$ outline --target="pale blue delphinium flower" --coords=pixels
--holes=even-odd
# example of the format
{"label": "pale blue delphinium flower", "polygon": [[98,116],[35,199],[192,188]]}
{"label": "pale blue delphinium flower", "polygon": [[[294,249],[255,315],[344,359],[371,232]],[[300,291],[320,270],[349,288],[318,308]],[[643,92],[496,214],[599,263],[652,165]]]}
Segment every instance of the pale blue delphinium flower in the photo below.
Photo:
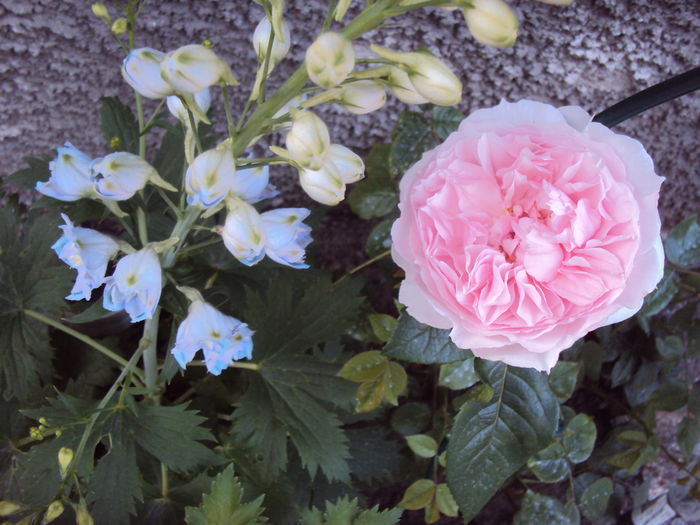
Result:
{"label": "pale blue delphinium flower", "polygon": [[47,182],[37,182],[35,189],[45,195],[63,201],[75,201],[81,198],[94,196],[93,186],[89,174],[89,170],[92,159],[66,141],[65,146],[57,148],[57,157],[49,163],[49,167],[51,175]]}
{"label": "pale blue delphinium flower", "polygon": [[310,233],[312,228],[302,222],[311,212],[306,208],[281,208],[261,213],[262,228],[265,235],[265,242],[264,246],[266,255],[278,263],[298,269],[308,268],[304,261],[306,247],[312,240]]}
{"label": "pale blue delphinium flower", "polygon": [[137,155],[125,152],[117,152],[94,160],[90,167],[90,173],[95,189],[101,198],[108,200],[117,201],[129,199],[138,191],[144,187],[149,180],[157,176],[156,170],[148,163]]}
{"label": "pale blue delphinium flower", "polygon": [[103,284],[107,265],[110,259],[115,256],[119,249],[118,243],[109,236],[88,228],[75,227],[66,214],[60,214],[66,224],[58,227],[63,231],[63,236],[51,246],[60,259],[70,267],[77,270],[78,274],[70,295],[65,298],[71,300],[90,300],[92,290],[97,288]]}
{"label": "pale blue delphinium flower", "polygon": [[190,305],[188,315],[178,328],[176,342],[171,352],[181,367],[185,368],[186,364],[193,359],[198,350],[202,349],[207,370],[214,375],[218,375],[234,361],[245,358],[250,359],[252,354],[252,338],[253,332],[249,329],[248,325],[233,317],[225,315],[209,304],[200,300],[195,300]]}
{"label": "pale blue delphinium flower", "polygon": [[151,319],[159,301],[162,285],[162,273],[158,257],[153,249],[147,247],[127,255],[118,261],[113,275],[105,279],[106,285],[103,300],[103,305],[106,310],[113,311],[125,310],[129,315],[132,322],[137,322],[147,319]]}
{"label": "pale blue delphinium flower", "polygon": [[148,98],[159,99],[173,94],[174,90],[160,75],[161,64],[166,55],[162,52],[151,48],[140,48],[131,50],[131,51],[124,60],[121,70],[123,77],[130,86],[141,95]]}
{"label": "pale blue delphinium flower", "polygon": [[222,202],[232,189],[232,184],[236,174],[235,160],[230,146],[223,143],[216,148],[206,151],[198,155],[187,169],[185,187],[187,195],[187,204],[203,208],[211,208]]}
{"label": "pale blue delphinium flower", "polygon": [[241,262],[248,266],[252,266],[261,260],[265,254],[265,239],[260,214],[252,205],[237,197],[230,197],[227,202],[229,211],[224,225],[220,232],[224,243],[229,252]]}
{"label": "pale blue delphinium flower", "polygon": [[252,204],[259,202],[265,199],[271,198],[279,194],[274,185],[269,183],[269,165],[237,170],[232,183],[232,191],[235,195]]}

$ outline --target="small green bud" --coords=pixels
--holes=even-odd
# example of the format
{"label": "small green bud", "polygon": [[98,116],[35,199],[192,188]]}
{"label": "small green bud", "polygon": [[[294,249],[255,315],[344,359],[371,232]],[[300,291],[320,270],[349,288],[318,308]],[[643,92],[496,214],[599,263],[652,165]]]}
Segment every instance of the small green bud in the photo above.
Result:
{"label": "small green bud", "polygon": [[213,42],[211,40],[207,39],[205,39],[202,43],[201,45],[207,48],[212,49],[214,46]]}
{"label": "small green bud", "polygon": [[40,417],[38,420],[41,425],[47,425],[47,421],[45,417]]}
{"label": "small green bud", "polygon": [[64,509],[63,505],[60,501],[56,500],[51,503],[48,508],[44,516],[43,523],[47,524],[51,522],[57,518],[63,513]]}
{"label": "small green bud", "polygon": [[104,4],[100,2],[95,2],[97,3],[92,4],[91,9],[93,14],[108,24],[110,23],[110,17],[108,12]]}
{"label": "small green bud", "polygon": [[120,138],[120,137],[115,136],[110,139],[109,143],[109,147],[113,150],[117,150],[122,146],[122,142]]}
{"label": "small green bud", "polygon": [[116,35],[124,34],[127,30],[127,20],[124,18],[119,18],[114,21],[111,27],[111,31]]}
{"label": "small green bud", "polygon": [[39,427],[31,427],[29,430],[30,437],[36,440],[42,440],[44,436],[43,435]]}
{"label": "small green bud", "polygon": [[88,512],[84,504],[81,503],[76,509],[76,525],[94,525],[94,521]]}
{"label": "small green bud", "polygon": [[21,506],[11,502],[7,501],[0,501],[0,516],[9,516],[14,513],[21,509]]}
{"label": "small green bud", "polygon": [[60,468],[61,477],[63,478],[66,476],[68,468],[73,460],[74,454],[72,449],[66,447],[62,447],[58,453],[58,460]]}
{"label": "small green bud", "polygon": [[57,428],[55,431],[55,435],[56,437],[60,437],[62,434],[63,430],[61,428]]}

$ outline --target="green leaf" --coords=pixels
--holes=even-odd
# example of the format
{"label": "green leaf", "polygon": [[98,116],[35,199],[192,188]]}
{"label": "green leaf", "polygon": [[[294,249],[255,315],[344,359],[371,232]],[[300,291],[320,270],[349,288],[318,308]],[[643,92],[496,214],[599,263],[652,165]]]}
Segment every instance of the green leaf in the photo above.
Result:
{"label": "green leaf", "polygon": [[581,368],[581,364],[577,362],[573,362],[559,361],[551,371],[549,377],[549,384],[552,391],[557,397],[561,403],[565,401],[573,394],[576,387]]}
{"label": "green leaf", "polygon": [[610,478],[606,477],[597,480],[587,487],[582,494],[580,500],[580,508],[584,516],[588,519],[594,522],[602,517],[605,513],[611,496],[613,492],[613,483]]}
{"label": "green leaf", "polygon": [[389,157],[391,146],[389,143],[376,143],[371,148],[365,160],[365,172],[367,177],[378,178],[387,178],[390,176],[389,169]]}
{"label": "green leaf", "polygon": [[138,445],[157,458],[170,469],[177,472],[186,472],[200,465],[210,465],[220,463],[221,458],[199,441],[215,441],[210,432],[200,425],[204,424],[205,418],[187,409],[187,404],[166,406],[139,404],[136,408],[131,423],[134,430],[134,436]]}
{"label": "green leaf", "polygon": [[233,466],[229,465],[225,470],[218,475],[212,483],[210,493],[203,496],[201,505],[196,508],[187,506],[185,520],[188,525],[254,525],[264,523],[268,520],[262,514],[265,508],[261,506],[266,496],[262,495],[253,501],[246,503],[242,503],[243,495],[243,490],[240,483],[234,474]]}
{"label": "green leaf", "polygon": [[678,381],[673,381],[661,384],[651,395],[646,404],[656,410],[669,411],[675,411],[685,406],[688,400],[688,392],[685,384]]}
{"label": "green leaf", "polygon": [[436,489],[436,485],[434,481],[427,479],[419,479],[410,485],[406,490],[401,501],[398,504],[398,506],[408,510],[417,510],[422,509],[431,503],[435,495]]}
{"label": "green leaf", "polygon": [[679,280],[678,275],[667,267],[664,271],[664,275],[657,288],[645,297],[642,307],[636,317],[640,325],[647,334],[650,334],[649,319],[650,318],[665,310],[668,305],[679,290],[678,284]]}
{"label": "green leaf", "polygon": [[9,175],[3,179],[3,184],[8,185],[17,186],[23,189],[30,190],[34,190],[37,182],[41,181],[43,182],[48,180],[50,176],[49,162],[55,157],[55,152],[43,155],[39,158],[35,157],[24,157],[23,160],[28,166],[17,171]]}
{"label": "green leaf", "polygon": [[576,464],[585,461],[589,457],[593,450],[596,441],[597,431],[593,420],[585,414],[579,414],[569,421],[564,430],[562,437],[562,444],[570,461]]}
{"label": "green leaf", "polygon": [[417,321],[404,311],[399,318],[397,326],[391,338],[384,348],[383,352],[388,357],[423,364],[433,364],[448,363],[463,360],[471,356],[471,352],[460,349],[449,339],[449,330],[442,330],[427,326]]}
{"label": "green leaf", "polygon": [[384,377],[376,380],[364,382],[358,387],[356,397],[356,411],[359,413],[363,413],[372,411],[380,405],[385,393],[385,384]]}
{"label": "green leaf", "polygon": [[437,106],[433,111],[433,124],[436,134],[441,140],[445,140],[450,134],[458,129],[459,125],[466,116],[460,111],[453,107]]}
{"label": "green leaf", "polygon": [[634,352],[629,349],[623,352],[613,366],[611,374],[611,387],[615,388],[625,383],[631,379],[639,364],[639,360],[635,352]]}
{"label": "green leaf", "polygon": [[564,449],[560,443],[554,442],[528,459],[527,464],[528,468],[542,481],[548,483],[552,483],[560,481],[567,477],[569,473],[569,465],[566,459]]}
{"label": "green leaf", "polygon": [[347,429],[346,434],[349,440],[350,459],[349,464],[353,478],[368,484],[393,480],[398,473],[401,467],[403,456],[399,453],[400,445],[397,441],[391,438],[389,433],[383,426],[374,425]]}
{"label": "green leaf", "polygon": [[378,351],[371,351],[363,352],[354,356],[344,364],[338,373],[339,376],[350,381],[359,382],[371,381],[383,375],[387,368],[388,362],[387,358]]}
{"label": "green leaf", "polygon": [[602,366],[603,348],[600,344],[593,342],[585,342],[581,348],[581,355],[583,362],[585,377],[593,381],[597,382],[599,379]]}
{"label": "green leaf", "polygon": [[423,434],[416,434],[414,435],[406,436],[407,443],[412,452],[418,456],[424,458],[431,458],[436,455],[438,448],[437,442],[430,436]]}
{"label": "green leaf", "polygon": [[423,431],[429,424],[432,417],[432,413],[428,406],[423,403],[415,402],[407,402],[398,407],[393,413],[390,420],[391,428],[396,432],[403,435],[417,434]]}
{"label": "green leaf", "polygon": [[479,377],[474,368],[474,356],[464,360],[440,365],[439,380],[439,385],[454,390],[462,390],[471,387],[479,381]]}
{"label": "green leaf", "polygon": [[30,226],[21,228],[16,222],[17,210],[10,207],[0,209],[0,388],[5,398],[15,397],[24,401],[39,389],[42,382],[49,382],[52,369],[51,360],[52,356],[47,327],[25,314],[22,309],[36,310],[53,316],[65,306],[64,297],[68,294],[75,274],[57,258],[51,246],[61,236],[55,219],[33,214],[27,219]]}
{"label": "green leaf", "polygon": [[139,125],[130,109],[126,106],[116,97],[104,97],[100,100],[102,105],[100,111],[102,132],[108,146],[112,147],[112,142],[115,138],[119,140],[118,147],[111,148],[120,151],[126,151],[138,155]]}
{"label": "green leaf", "polygon": [[184,140],[184,134],[180,128],[168,128],[164,135],[154,160],[153,165],[163,179],[177,187],[180,186],[182,175],[182,169],[185,163]]}
{"label": "green leaf", "polygon": [[398,203],[398,199],[397,190],[393,182],[388,180],[374,179],[368,178],[354,185],[346,200],[352,211],[361,218],[365,220],[382,217],[392,212]]}
{"label": "green leaf", "polygon": [[686,461],[689,461],[693,454],[695,447],[700,439],[700,422],[696,419],[688,417],[685,417],[681,422],[678,428],[677,440],[681,451]]}
{"label": "green leaf", "polygon": [[682,357],[685,349],[684,348],[683,340],[679,337],[674,335],[662,338],[660,337],[656,337],[656,346],[657,350],[663,359],[669,361],[676,361]]}
{"label": "green leaf", "polygon": [[668,234],[665,243],[665,250],[666,256],[670,262],[682,268],[692,268],[700,266],[700,226],[697,221],[697,216],[692,216],[677,224]]}
{"label": "green leaf", "polygon": [[450,517],[454,517],[458,516],[459,508],[447,484],[441,483],[437,485],[435,498],[439,511],[443,514]]}
{"label": "green leaf", "polygon": [[108,432],[109,452],[99,460],[88,486],[87,495],[88,501],[91,505],[90,513],[94,516],[99,517],[99,522],[108,525],[129,525],[131,515],[136,515],[135,500],[143,501],[139,470],[136,460],[134,437],[134,429],[125,413],[125,408],[117,411],[111,420],[111,427]]}
{"label": "green leaf", "polygon": [[317,508],[302,511],[301,515],[302,525],[396,525],[398,522],[403,512],[401,509],[391,509],[379,511],[377,506],[367,510],[361,508],[357,499],[350,500],[347,496],[340,499],[335,503],[326,502],[325,511],[322,511]]}
{"label": "green leaf", "polygon": [[563,505],[559,500],[527,490],[520,509],[514,518],[513,525],[530,525],[534,524],[551,525],[578,525],[580,522],[580,517],[575,506],[571,505]]}
{"label": "green leaf", "polygon": [[394,406],[398,404],[398,398],[404,391],[406,389],[408,380],[406,372],[402,366],[395,362],[390,362],[384,376],[384,396],[385,400]]}
{"label": "green leaf", "polygon": [[400,116],[396,126],[391,147],[389,160],[390,170],[394,176],[405,172],[420,159],[423,153],[436,146],[437,142],[425,118],[418,113],[410,112],[404,112]]}
{"label": "green leaf", "polygon": [[370,257],[374,257],[391,248],[392,243],[391,234],[391,229],[395,219],[393,215],[378,223],[370,232],[368,236],[365,250]]}
{"label": "green leaf", "polygon": [[373,331],[377,338],[384,343],[388,341],[395,329],[398,321],[391,315],[375,313],[368,316]]}
{"label": "green leaf", "polygon": [[552,441],[559,420],[559,404],[549,388],[545,374],[529,369],[509,367],[505,364],[476,360],[476,370],[494,390],[493,397],[489,403],[470,402],[463,405],[454,422],[451,439],[447,449],[447,477],[449,486],[462,511],[465,522],[471,520],[509,477],[525,464],[529,457]]}

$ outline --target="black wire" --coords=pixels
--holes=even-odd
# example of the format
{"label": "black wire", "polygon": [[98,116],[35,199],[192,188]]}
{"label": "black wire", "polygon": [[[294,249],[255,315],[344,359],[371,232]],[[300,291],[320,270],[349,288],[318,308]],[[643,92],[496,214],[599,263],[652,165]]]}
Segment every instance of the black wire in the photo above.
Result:
{"label": "black wire", "polygon": [[659,83],[631,96],[595,115],[593,121],[612,127],[627,119],[655,106],[696,90],[700,88],[700,66]]}

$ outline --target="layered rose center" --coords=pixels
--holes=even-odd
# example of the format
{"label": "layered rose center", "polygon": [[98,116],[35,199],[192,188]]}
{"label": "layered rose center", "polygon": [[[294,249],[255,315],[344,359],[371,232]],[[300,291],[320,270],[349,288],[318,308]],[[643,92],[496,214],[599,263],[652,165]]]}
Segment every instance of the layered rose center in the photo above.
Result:
{"label": "layered rose center", "polygon": [[417,252],[426,256],[419,278],[441,304],[445,305],[467,325],[486,327],[499,332],[542,333],[563,320],[571,320],[604,308],[618,297],[624,287],[639,244],[639,208],[627,183],[624,165],[612,150],[601,144],[588,142],[568,126],[554,124],[546,130],[523,127],[504,131],[494,130],[452,137],[440,147],[430,164],[414,182],[410,195],[410,208],[414,221],[411,242]]}

